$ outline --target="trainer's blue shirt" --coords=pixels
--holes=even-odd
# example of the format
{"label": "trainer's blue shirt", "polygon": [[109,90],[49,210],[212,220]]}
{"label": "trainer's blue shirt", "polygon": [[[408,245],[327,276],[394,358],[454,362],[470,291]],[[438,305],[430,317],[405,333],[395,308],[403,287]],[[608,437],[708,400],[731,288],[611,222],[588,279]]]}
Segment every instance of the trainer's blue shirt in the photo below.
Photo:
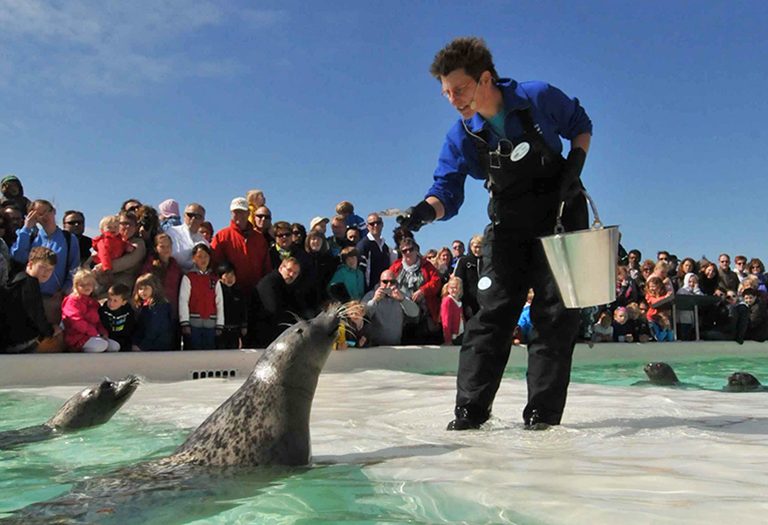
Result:
{"label": "trainer's blue shirt", "polygon": [[[544,139],[553,151],[562,153],[562,143],[560,137],[570,140],[583,133],[592,133],[592,122],[576,98],[571,98],[557,88],[544,82],[534,81],[519,83],[510,79],[501,79],[496,83],[502,93],[507,116],[505,120],[505,135],[511,138],[521,135],[524,131],[522,125],[514,111],[521,109],[530,108],[534,122],[539,125]],[[445,208],[445,216],[440,220],[446,220],[456,215],[464,200],[464,183],[467,176],[481,180],[486,178],[485,170],[479,165],[478,153],[473,139],[466,131],[460,118],[448,132],[440,154],[434,174],[434,183],[424,197],[433,196],[440,200]],[[485,120],[477,113],[465,121],[468,128],[475,133],[490,125]]]}

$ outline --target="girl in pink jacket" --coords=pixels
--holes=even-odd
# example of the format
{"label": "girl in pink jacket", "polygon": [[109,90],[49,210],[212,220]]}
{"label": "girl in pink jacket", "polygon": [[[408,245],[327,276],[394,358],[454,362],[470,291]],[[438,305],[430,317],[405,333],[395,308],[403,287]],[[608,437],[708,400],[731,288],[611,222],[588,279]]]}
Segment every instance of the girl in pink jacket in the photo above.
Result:
{"label": "girl in pink jacket", "polygon": [[452,275],[445,284],[442,291],[443,296],[440,311],[444,344],[461,344],[464,328],[464,317],[461,299],[463,295],[463,286],[461,278]]}
{"label": "girl in pink jacket", "polygon": [[96,280],[93,271],[81,269],[74,274],[72,293],[65,297],[62,303],[62,322],[64,326],[64,340],[70,351],[91,353],[109,351],[119,351],[120,347],[119,343],[108,338],[108,333],[101,323],[98,312],[99,304],[92,296],[96,286]]}

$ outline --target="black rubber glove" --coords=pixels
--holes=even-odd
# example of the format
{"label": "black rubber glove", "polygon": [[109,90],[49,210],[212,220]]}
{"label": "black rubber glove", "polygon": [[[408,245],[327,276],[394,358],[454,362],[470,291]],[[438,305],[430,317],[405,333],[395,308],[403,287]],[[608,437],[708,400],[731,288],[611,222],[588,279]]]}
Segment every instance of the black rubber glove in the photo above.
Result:
{"label": "black rubber glove", "polygon": [[560,201],[564,201],[568,202],[581,193],[584,188],[581,182],[580,177],[586,158],[586,152],[581,148],[576,148],[571,150],[565,162],[561,177],[560,196]]}
{"label": "black rubber glove", "polygon": [[425,200],[419,203],[415,206],[408,208],[403,215],[399,215],[396,220],[400,226],[411,231],[417,231],[424,225],[433,221],[436,217],[435,209]]}

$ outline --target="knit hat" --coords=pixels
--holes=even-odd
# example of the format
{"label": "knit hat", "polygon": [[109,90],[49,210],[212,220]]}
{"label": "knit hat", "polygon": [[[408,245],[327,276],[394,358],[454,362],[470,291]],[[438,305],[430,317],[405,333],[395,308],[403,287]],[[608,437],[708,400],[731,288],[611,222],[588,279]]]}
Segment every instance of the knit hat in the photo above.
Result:
{"label": "knit hat", "polygon": [[0,180],[0,185],[7,184],[5,183],[11,182],[15,182],[19,184],[21,184],[20,180],[14,175],[7,175]]}
{"label": "knit hat", "polygon": [[158,207],[159,215],[162,217],[180,217],[179,206],[177,201],[173,199],[167,199],[160,203]]}

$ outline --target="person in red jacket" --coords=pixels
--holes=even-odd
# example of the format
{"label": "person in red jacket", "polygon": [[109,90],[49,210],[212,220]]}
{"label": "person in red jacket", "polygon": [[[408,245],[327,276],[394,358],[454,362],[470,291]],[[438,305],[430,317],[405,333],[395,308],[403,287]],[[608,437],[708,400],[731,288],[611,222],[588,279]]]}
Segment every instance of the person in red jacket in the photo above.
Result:
{"label": "person in red jacket", "polygon": [[182,278],[179,294],[179,315],[185,350],[205,350],[216,349],[215,336],[221,335],[225,322],[223,294],[218,276],[210,269],[210,265],[212,252],[209,246],[201,243],[194,246],[192,250],[193,269]]}
{"label": "person in red jacket", "polygon": [[440,318],[440,296],[442,285],[438,272],[432,264],[420,255],[419,246],[413,238],[403,238],[398,247],[402,257],[393,263],[389,269],[395,274],[400,291],[419,305],[420,313],[415,326],[411,325],[404,326],[404,343],[422,344],[427,343],[436,343],[442,340]]}
{"label": "person in red jacket", "polygon": [[214,254],[214,266],[228,261],[234,268],[237,286],[245,295],[250,295],[262,277],[273,271],[269,256],[269,247],[264,236],[255,231],[249,221],[249,212],[248,203],[245,198],[239,197],[232,200],[230,207],[231,217],[231,225],[215,233],[211,244]]}
{"label": "person in red jacket", "polygon": [[92,271],[85,269],[80,269],[75,274],[73,280],[73,291],[62,301],[62,322],[64,326],[64,339],[67,346],[71,351],[92,353],[108,351],[120,351],[120,343],[108,338],[108,333],[100,321],[99,312],[99,302],[92,296],[96,286],[96,278]]}

